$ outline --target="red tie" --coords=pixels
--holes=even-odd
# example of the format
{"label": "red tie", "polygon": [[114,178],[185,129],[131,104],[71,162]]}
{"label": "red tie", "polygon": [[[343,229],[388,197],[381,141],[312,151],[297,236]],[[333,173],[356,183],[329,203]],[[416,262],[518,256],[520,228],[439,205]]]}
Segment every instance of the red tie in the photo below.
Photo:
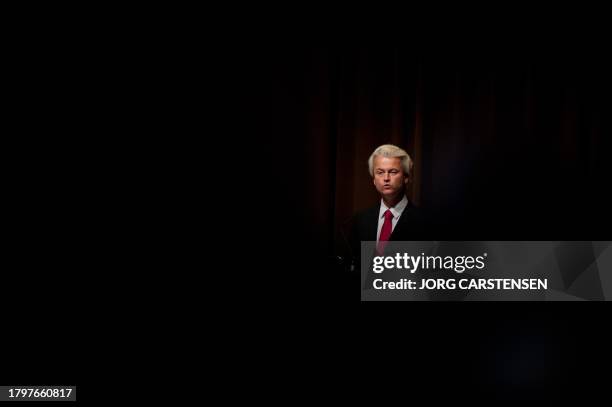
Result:
{"label": "red tie", "polygon": [[384,249],[388,240],[391,235],[392,231],[392,223],[393,215],[389,209],[384,212],[385,219],[381,231],[378,245],[377,249],[378,255],[382,256],[384,252]]}

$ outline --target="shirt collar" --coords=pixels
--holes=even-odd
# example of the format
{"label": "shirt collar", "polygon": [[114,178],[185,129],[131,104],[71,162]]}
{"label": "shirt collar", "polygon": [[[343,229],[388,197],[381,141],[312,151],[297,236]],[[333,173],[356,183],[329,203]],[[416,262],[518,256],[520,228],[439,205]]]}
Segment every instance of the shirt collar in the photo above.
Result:
{"label": "shirt collar", "polygon": [[392,208],[388,208],[385,204],[383,200],[381,198],[381,202],[379,214],[379,219],[384,216],[384,212],[385,213],[387,209],[390,209],[395,219],[399,218],[404,210],[408,204],[408,200],[406,196],[404,195],[402,199],[396,206]]}

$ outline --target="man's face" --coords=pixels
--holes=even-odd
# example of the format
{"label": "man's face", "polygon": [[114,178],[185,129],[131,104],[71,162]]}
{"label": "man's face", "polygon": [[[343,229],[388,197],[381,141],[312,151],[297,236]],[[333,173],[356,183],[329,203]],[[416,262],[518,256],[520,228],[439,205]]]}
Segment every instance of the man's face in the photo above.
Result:
{"label": "man's face", "polygon": [[405,185],[409,182],[409,178],[404,174],[400,158],[390,158],[382,156],[375,156],[373,161],[374,181],[375,187],[382,197],[392,199],[403,193],[405,189]]}

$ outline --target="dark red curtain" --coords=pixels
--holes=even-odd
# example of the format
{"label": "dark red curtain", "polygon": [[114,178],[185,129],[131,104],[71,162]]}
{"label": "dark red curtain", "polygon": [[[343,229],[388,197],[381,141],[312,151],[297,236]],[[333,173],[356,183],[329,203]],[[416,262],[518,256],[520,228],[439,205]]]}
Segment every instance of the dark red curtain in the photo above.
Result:
{"label": "dark red curtain", "polygon": [[414,181],[409,192],[410,199],[430,213],[431,228],[440,239],[559,240],[603,240],[610,229],[607,187],[610,172],[610,67],[602,53],[571,54],[516,50],[492,54],[453,50],[442,53],[406,47],[353,48],[338,46],[327,48],[291,48],[254,51],[252,64],[261,63],[258,89],[250,95],[266,131],[258,141],[269,147],[270,171],[287,207],[298,208],[287,213],[295,223],[294,231],[317,253],[340,254],[343,249],[340,227],[356,212],[378,202],[367,168],[366,160],[377,145],[393,142],[409,151],[415,162]]}

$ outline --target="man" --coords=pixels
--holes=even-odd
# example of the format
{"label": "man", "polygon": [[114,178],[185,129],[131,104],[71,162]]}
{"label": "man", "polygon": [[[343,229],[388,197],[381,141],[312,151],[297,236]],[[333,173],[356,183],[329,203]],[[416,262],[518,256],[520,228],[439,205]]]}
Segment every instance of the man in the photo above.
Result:
{"label": "man", "polygon": [[382,198],[378,204],[356,215],[353,219],[350,228],[349,241],[353,264],[357,266],[360,264],[360,250],[362,241],[376,241],[376,255],[383,255],[388,241],[400,241],[419,240],[425,230],[423,218],[418,209],[413,206],[406,196],[406,188],[411,182],[413,162],[407,152],[394,145],[387,144],[376,148],[369,158],[368,162],[369,172],[372,177],[374,186]]}

